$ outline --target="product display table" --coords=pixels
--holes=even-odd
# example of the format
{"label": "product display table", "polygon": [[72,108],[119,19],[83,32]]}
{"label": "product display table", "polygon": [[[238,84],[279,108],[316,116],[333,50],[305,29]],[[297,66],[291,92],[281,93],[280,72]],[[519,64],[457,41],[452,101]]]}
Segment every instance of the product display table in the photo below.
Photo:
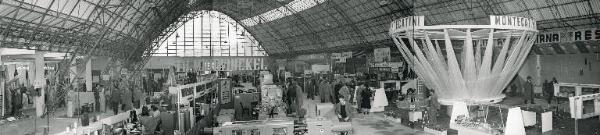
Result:
{"label": "product display table", "polygon": [[540,125],[542,133],[548,131],[553,130],[552,125],[553,117],[552,119],[553,112],[549,110],[545,109],[542,109],[538,107],[521,107],[523,111],[522,110],[523,116],[523,121],[525,126],[532,126],[538,124],[538,120]]}

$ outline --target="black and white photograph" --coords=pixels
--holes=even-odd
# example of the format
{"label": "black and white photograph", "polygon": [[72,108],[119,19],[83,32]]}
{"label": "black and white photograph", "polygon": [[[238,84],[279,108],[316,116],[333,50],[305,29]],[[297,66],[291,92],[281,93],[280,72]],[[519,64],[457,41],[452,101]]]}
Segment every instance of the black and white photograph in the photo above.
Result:
{"label": "black and white photograph", "polygon": [[0,0],[0,135],[600,135],[600,0]]}

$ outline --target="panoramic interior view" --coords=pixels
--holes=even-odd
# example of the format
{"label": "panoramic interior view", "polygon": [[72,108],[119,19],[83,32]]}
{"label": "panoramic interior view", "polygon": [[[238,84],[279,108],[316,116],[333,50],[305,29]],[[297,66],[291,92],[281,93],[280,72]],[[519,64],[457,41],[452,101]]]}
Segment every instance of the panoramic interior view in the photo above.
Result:
{"label": "panoramic interior view", "polygon": [[600,0],[0,0],[0,135],[600,135]]}

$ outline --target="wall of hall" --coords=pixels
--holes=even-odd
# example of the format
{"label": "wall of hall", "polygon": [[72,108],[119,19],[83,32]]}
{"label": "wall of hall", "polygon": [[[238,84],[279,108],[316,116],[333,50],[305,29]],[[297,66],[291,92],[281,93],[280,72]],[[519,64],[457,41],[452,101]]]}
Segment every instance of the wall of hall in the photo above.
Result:
{"label": "wall of hall", "polygon": [[[544,55],[540,55],[540,65],[541,69],[540,80],[542,82],[547,79],[547,80],[551,80],[552,77],[556,77],[559,82],[574,83],[600,84],[600,60],[597,54],[591,53],[585,54],[566,54]],[[536,76],[536,60],[535,55],[530,55],[519,72],[519,76],[525,78],[528,74],[535,78]],[[583,74],[579,74],[582,69]],[[586,58],[587,60],[587,65],[586,62]]]}
{"label": "wall of hall", "polygon": [[[227,60],[246,60],[246,61],[250,60],[261,59],[263,64],[264,68],[268,68],[268,66],[272,63],[269,57],[253,56],[224,56],[202,57],[184,57],[164,56],[152,56],[146,64],[144,68],[149,69],[162,69],[169,68],[172,66],[179,68],[200,68],[202,62],[212,61]],[[237,66],[245,65],[245,62],[241,64],[232,65],[228,62],[226,66],[233,66],[236,68],[242,68]],[[254,63],[256,62],[249,62]]]}

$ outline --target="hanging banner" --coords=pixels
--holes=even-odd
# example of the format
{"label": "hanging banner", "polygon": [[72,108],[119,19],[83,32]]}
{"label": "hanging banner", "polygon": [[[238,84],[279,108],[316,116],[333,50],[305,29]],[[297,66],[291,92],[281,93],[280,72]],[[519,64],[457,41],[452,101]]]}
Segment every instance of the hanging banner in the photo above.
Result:
{"label": "hanging banner", "polygon": [[350,50],[350,52],[334,53],[331,54],[331,58],[334,62],[339,63],[344,63],[347,61],[345,60],[352,57],[352,53]]}
{"label": "hanging banner", "polygon": [[557,43],[561,42],[560,33],[539,33],[537,37],[535,43]]}
{"label": "hanging banner", "polygon": [[378,48],[374,49],[374,60],[375,62],[379,62],[390,61],[391,60],[390,49],[389,47],[384,47],[386,48]]}
{"label": "hanging banner", "polygon": [[[191,70],[208,71],[226,71],[249,70],[263,70],[268,69],[268,62],[266,57],[225,57],[205,59],[199,58],[183,58],[163,57],[157,56],[159,57],[153,57],[149,63],[168,63],[175,66],[178,71],[187,71]],[[161,65],[151,65],[146,68],[165,68]]]}
{"label": "hanging banner", "polygon": [[572,36],[571,35],[571,40],[574,41],[585,41],[596,40],[600,40],[600,29],[586,29],[584,30],[578,30],[570,32]]}
{"label": "hanging banner", "polygon": [[564,43],[568,42],[585,41],[595,41],[600,40],[600,29],[584,29],[580,30],[567,31],[559,32],[547,32],[539,33],[536,39],[536,44],[555,43]]}
{"label": "hanging banner", "polygon": [[342,54],[340,53],[332,53],[330,58],[335,62],[338,63],[343,62],[341,60]]}
{"label": "hanging banner", "polygon": [[352,52],[351,51],[349,52],[344,52],[342,53],[342,57],[347,59],[352,57]]}

